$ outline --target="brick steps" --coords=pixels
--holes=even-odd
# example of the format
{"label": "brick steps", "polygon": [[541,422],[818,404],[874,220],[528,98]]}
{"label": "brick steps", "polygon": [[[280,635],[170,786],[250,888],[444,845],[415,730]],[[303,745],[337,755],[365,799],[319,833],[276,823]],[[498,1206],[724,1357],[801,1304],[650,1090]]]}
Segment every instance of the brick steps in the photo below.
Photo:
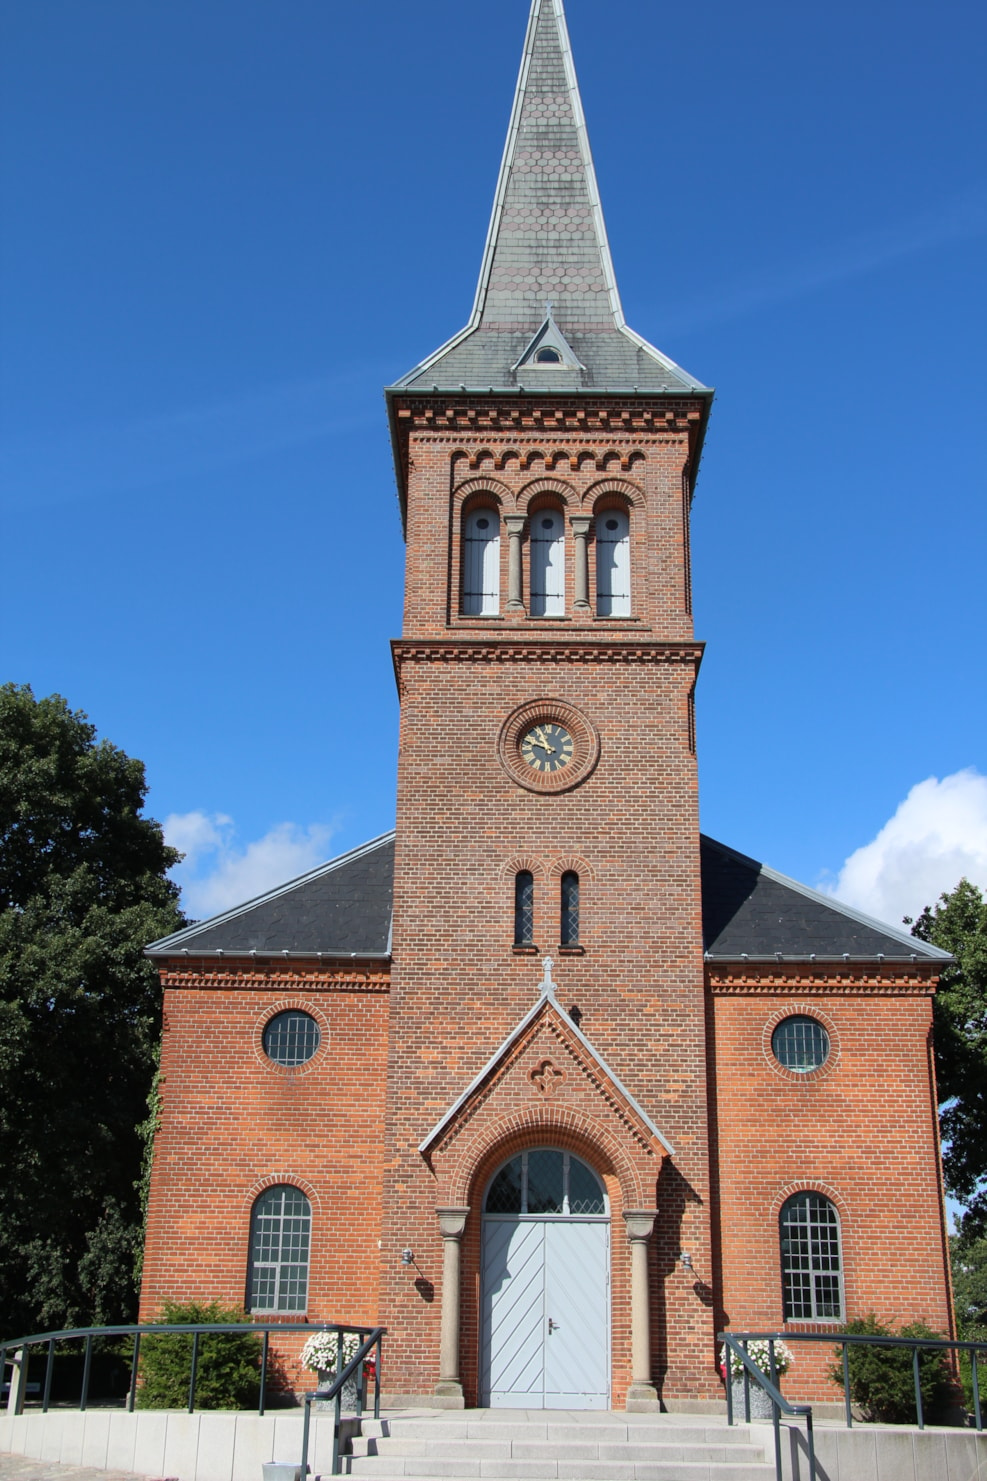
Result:
{"label": "brick steps", "polygon": [[766,1462],[764,1444],[754,1440],[748,1427],[683,1420],[673,1416],[566,1416],[527,1411],[496,1411],[481,1411],[476,1418],[436,1416],[400,1417],[365,1422],[343,1463],[351,1476],[408,1481],[578,1481],[773,1481],[774,1467]]}

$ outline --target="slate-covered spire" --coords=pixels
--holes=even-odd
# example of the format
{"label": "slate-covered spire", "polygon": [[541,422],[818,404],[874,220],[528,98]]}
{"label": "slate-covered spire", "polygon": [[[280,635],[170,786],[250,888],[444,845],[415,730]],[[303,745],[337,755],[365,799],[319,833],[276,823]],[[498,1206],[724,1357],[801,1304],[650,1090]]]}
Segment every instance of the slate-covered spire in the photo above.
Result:
{"label": "slate-covered spire", "polygon": [[[476,389],[588,389],[693,391],[702,385],[624,325],[561,0],[532,0],[526,41],[472,317],[466,328],[398,383],[402,388]],[[550,321],[571,352],[545,364],[525,354]]]}

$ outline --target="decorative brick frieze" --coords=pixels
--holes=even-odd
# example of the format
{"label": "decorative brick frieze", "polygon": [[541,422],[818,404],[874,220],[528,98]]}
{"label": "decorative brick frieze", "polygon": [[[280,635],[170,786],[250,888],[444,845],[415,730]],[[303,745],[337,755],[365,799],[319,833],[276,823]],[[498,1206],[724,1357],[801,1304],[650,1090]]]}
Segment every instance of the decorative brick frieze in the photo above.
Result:
{"label": "decorative brick frieze", "polygon": [[748,995],[788,992],[828,994],[834,992],[931,996],[936,990],[937,972],[933,964],[872,961],[804,961],[764,962],[751,960],[741,963],[706,962],[706,981],[710,992],[715,995]]}
{"label": "decorative brick frieze", "polygon": [[307,991],[340,992],[367,992],[388,993],[390,985],[390,973],[386,965],[375,970],[341,969],[336,971],[313,967],[307,970],[296,962],[282,963],[276,959],[254,963],[226,959],[220,964],[213,958],[201,958],[158,969],[163,988],[193,988],[197,990],[223,990],[231,988],[246,991],[285,991],[295,988]]}

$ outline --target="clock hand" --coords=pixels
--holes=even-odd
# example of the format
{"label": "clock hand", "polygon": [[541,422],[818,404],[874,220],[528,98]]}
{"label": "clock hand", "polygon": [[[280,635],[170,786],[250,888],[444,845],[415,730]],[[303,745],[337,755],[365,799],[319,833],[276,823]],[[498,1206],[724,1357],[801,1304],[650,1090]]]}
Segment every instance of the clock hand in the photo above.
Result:
{"label": "clock hand", "polygon": [[528,743],[533,747],[538,746],[551,754],[554,754],[554,748],[543,739],[532,739]]}

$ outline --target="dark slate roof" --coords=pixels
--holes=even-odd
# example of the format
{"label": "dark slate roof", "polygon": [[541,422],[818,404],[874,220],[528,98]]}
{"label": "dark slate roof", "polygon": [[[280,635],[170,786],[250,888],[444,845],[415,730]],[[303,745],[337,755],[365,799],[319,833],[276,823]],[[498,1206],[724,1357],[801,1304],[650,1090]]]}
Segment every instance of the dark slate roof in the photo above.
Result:
{"label": "dark slate roof", "polygon": [[146,950],[150,956],[202,955],[220,952],[231,955],[251,953],[344,956],[388,956],[390,947],[394,857],[394,832],[390,832],[241,906],[152,943]]}
{"label": "dark slate roof", "polygon": [[[473,312],[467,327],[403,378],[392,390],[517,390],[632,390],[680,393],[707,391],[703,385],[626,326],[617,289],[561,0],[532,0],[527,37]],[[526,365],[514,370],[548,313],[547,304],[580,365],[552,367]]]}
{"label": "dark slate roof", "polygon": [[834,899],[811,889],[705,836],[701,837],[701,863],[704,945],[708,957],[725,959],[789,957],[879,958],[944,962],[950,955],[898,929],[868,917]]}
{"label": "dark slate roof", "polygon": [[[395,834],[391,832],[243,905],[156,942],[147,948],[148,955],[159,957],[257,953],[261,955],[388,956],[390,945]],[[871,919],[703,835],[701,842],[704,942],[708,957],[724,959],[794,957],[893,959],[944,962],[949,955],[893,927]]]}

